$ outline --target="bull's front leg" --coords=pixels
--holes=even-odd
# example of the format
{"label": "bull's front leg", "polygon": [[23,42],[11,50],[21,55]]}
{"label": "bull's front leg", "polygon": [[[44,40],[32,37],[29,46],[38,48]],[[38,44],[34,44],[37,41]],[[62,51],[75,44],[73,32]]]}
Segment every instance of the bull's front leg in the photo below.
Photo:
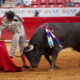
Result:
{"label": "bull's front leg", "polygon": [[56,66],[55,63],[55,62],[57,58],[58,54],[54,54],[56,55],[52,55],[51,66],[49,70],[52,71],[53,71],[55,66]]}
{"label": "bull's front leg", "polygon": [[[55,66],[55,64],[58,54],[61,49],[58,45],[55,45],[55,47],[52,51],[52,55],[51,64],[50,71],[53,71]],[[58,66],[58,68],[59,68],[59,67]]]}
{"label": "bull's front leg", "polygon": [[[51,58],[50,60],[49,56],[45,55],[45,57],[51,66]],[[59,69],[59,67],[55,64],[54,63],[54,67]]]}

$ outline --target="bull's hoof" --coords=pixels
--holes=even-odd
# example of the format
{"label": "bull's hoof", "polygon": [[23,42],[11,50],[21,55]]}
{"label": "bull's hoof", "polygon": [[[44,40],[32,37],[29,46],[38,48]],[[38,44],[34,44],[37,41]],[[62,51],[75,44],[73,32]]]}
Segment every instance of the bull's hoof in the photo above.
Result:
{"label": "bull's hoof", "polygon": [[53,72],[52,71],[54,70],[50,68],[49,71]]}
{"label": "bull's hoof", "polygon": [[49,70],[49,71],[53,71],[54,70],[54,66],[53,69],[51,66]]}

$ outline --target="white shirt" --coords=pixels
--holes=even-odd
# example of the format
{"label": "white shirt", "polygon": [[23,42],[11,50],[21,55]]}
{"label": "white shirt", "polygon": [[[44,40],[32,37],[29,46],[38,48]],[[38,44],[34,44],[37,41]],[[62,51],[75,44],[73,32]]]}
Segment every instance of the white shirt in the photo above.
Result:
{"label": "white shirt", "polygon": [[71,0],[71,2],[75,3],[79,3],[80,1],[80,0]]}
{"label": "white shirt", "polygon": [[31,5],[32,1],[33,0],[23,0],[24,4],[28,6]]}

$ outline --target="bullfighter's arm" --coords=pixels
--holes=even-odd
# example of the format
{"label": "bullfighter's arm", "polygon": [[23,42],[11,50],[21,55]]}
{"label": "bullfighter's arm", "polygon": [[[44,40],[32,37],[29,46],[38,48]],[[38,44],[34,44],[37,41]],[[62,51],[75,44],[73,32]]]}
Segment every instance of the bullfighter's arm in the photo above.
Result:
{"label": "bullfighter's arm", "polygon": [[8,20],[4,17],[1,24],[0,29],[0,39],[1,37],[2,31],[8,26],[7,21]]}
{"label": "bullfighter's arm", "polygon": [[6,21],[8,21],[6,17],[4,17],[2,21],[2,26],[4,26],[4,27],[8,26],[8,22]]}
{"label": "bullfighter's arm", "polygon": [[16,14],[15,13],[16,18],[17,16],[18,18],[21,22],[25,22],[24,21],[21,17]]}

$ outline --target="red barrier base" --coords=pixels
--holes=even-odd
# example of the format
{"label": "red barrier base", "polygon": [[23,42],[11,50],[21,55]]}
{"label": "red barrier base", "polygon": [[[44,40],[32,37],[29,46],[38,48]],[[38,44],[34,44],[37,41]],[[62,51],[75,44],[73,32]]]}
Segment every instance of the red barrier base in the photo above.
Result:
{"label": "red barrier base", "polygon": [[0,70],[7,71],[11,72],[22,71],[22,68],[17,66],[15,63],[16,62],[12,62],[14,61],[9,57],[8,52],[6,48],[5,42],[4,41],[0,41]]}

